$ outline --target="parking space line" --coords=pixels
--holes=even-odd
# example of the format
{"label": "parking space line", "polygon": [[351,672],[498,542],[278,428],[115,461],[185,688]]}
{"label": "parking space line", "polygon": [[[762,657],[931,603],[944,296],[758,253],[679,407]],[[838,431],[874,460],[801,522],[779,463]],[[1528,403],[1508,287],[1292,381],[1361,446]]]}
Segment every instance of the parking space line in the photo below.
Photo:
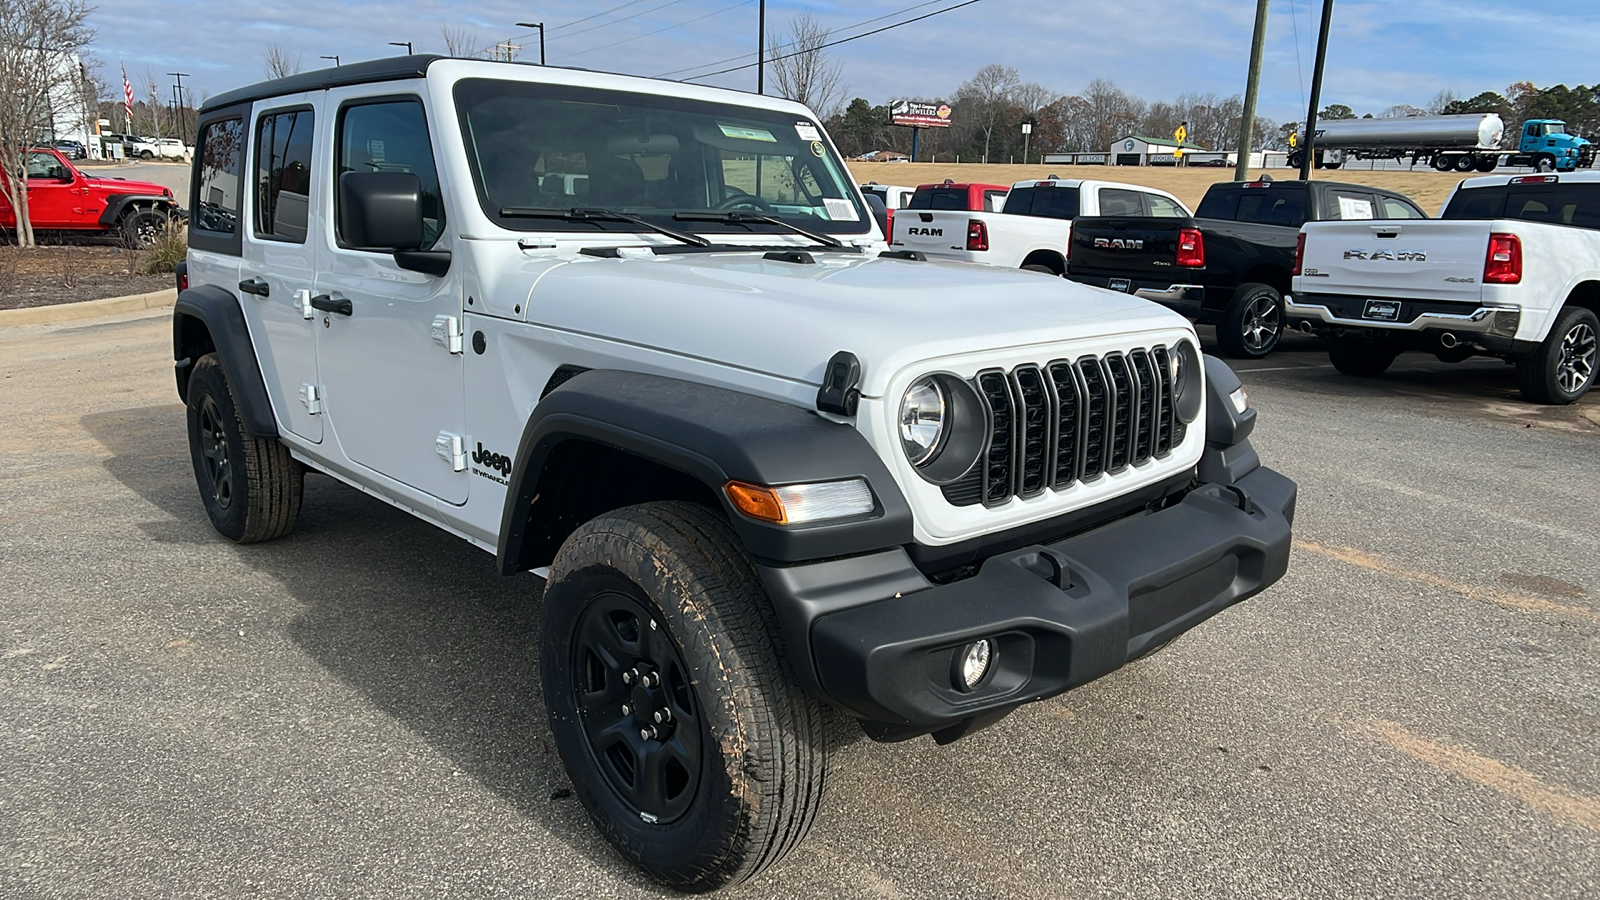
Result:
{"label": "parking space line", "polygon": [[1600,614],[1585,608],[1556,602],[1543,598],[1510,593],[1464,584],[1429,573],[1409,570],[1354,548],[1325,545],[1307,540],[1296,540],[1293,545],[1296,549],[1319,554],[1349,564],[1428,585],[1462,595],[1470,599],[1518,610],[1556,613],[1586,620],[1600,622]]}
{"label": "parking space line", "polygon": [[1550,786],[1536,776],[1465,748],[1427,739],[1411,733],[1397,723],[1376,719],[1366,726],[1372,734],[1406,756],[1445,770],[1520,801],[1567,823],[1600,833],[1600,801]]}

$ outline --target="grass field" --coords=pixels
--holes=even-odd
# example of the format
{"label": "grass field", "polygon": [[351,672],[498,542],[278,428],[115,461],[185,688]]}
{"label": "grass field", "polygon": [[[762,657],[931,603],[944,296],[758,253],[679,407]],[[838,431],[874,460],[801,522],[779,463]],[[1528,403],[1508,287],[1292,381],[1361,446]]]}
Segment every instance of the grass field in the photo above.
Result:
{"label": "grass field", "polygon": [[[1192,209],[1196,206],[1210,184],[1231,179],[1231,168],[1190,168],[1029,165],[922,163],[880,163],[851,160],[848,165],[856,181],[909,186],[944,181],[990,183],[1008,185],[1021,180],[1041,178],[1053,173],[1066,178],[1087,178],[1131,183],[1161,189],[1173,194]],[[1387,171],[1342,170],[1314,172],[1313,179],[1364,184],[1406,194],[1430,215],[1437,215],[1450,192],[1465,176],[1455,173]],[[1294,169],[1266,169],[1276,181],[1298,177]],[[1252,170],[1252,178],[1263,170]]]}

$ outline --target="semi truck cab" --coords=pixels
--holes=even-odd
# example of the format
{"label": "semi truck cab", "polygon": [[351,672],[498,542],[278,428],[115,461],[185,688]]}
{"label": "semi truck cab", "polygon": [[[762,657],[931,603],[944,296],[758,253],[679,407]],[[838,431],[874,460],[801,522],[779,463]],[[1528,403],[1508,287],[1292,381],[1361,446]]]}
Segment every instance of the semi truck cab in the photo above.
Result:
{"label": "semi truck cab", "polygon": [[1589,167],[1594,163],[1595,145],[1584,138],[1567,133],[1565,121],[1550,119],[1527,120],[1522,127],[1518,148],[1519,154],[1553,158],[1554,168],[1563,171]]}

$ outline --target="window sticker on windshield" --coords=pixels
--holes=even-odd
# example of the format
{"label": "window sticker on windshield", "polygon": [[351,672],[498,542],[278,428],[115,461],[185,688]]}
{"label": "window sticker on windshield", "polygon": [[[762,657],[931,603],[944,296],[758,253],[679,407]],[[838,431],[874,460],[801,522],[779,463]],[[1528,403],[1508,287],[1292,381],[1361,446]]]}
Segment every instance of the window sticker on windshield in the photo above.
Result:
{"label": "window sticker on windshield", "polygon": [[820,140],[813,140],[810,144],[810,149],[814,156],[821,157],[825,154],[825,147]]}
{"label": "window sticker on windshield", "polygon": [[718,123],[718,127],[725,137],[772,143],[778,142],[771,132],[763,129],[730,125]]}
{"label": "window sticker on windshield", "polygon": [[796,133],[800,140],[809,142],[820,141],[820,132],[818,128],[809,122],[797,122],[795,126]]}
{"label": "window sticker on windshield", "polygon": [[853,204],[848,199],[824,198],[824,204],[831,221],[846,221],[851,222],[858,221],[858,214]]}
{"label": "window sticker on windshield", "polygon": [[1370,220],[1374,218],[1371,201],[1360,198],[1354,198],[1339,196],[1340,218],[1344,220]]}

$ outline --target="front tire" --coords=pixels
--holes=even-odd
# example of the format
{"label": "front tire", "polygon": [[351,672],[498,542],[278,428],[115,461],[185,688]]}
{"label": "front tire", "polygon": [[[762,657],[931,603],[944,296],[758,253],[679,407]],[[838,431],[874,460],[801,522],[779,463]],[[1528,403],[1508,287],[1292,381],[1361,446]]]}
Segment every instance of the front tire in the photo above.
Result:
{"label": "front tire", "polygon": [[123,215],[121,223],[124,236],[129,245],[139,249],[147,249],[153,245],[159,236],[170,224],[170,219],[166,212],[152,208],[133,208]]}
{"label": "front tire", "polygon": [[728,523],[702,506],[673,502],[643,504],[607,513],[581,526],[566,540],[552,565],[540,632],[543,690],[557,749],[583,807],[612,847],[654,878],[680,890],[705,891],[745,880],[782,859],[808,832],[822,801],[827,775],[828,720],[821,705],[796,686],[777,646],[775,613]]}
{"label": "front tire", "polygon": [[1555,171],[1556,167],[1556,162],[1553,156],[1546,154],[1540,154],[1536,159],[1534,168],[1537,172],[1544,173]]}
{"label": "front tire", "polygon": [[188,436],[197,484],[210,522],[219,533],[238,543],[254,543],[286,535],[293,527],[302,502],[304,469],[277,439],[255,439],[247,434],[237,410],[237,403],[218,355],[210,353],[195,361],[186,392]]}
{"label": "front tire", "polygon": [[1245,283],[1238,287],[1223,314],[1222,320],[1217,326],[1218,342],[1224,354],[1234,358],[1257,359],[1267,356],[1278,345],[1283,332],[1285,320],[1282,295],[1273,286],[1257,283]]}
{"label": "front tire", "polygon": [[1593,311],[1580,307],[1565,307],[1557,316],[1555,323],[1546,338],[1534,352],[1517,360],[1517,373],[1520,392],[1526,400],[1534,403],[1560,405],[1572,403],[1586,394],[1596,381],[1597,336],[1600,332],[1600,320]]}
{"label": "front tire", "polygon": [[1329,344],[1330,361],[1336,369],[1345,375],[1370,378],[1382,375],[1393,363],[1398,355],[1398,351],[1375,342],[1356,337],[1339,337],[1331,340]]}

